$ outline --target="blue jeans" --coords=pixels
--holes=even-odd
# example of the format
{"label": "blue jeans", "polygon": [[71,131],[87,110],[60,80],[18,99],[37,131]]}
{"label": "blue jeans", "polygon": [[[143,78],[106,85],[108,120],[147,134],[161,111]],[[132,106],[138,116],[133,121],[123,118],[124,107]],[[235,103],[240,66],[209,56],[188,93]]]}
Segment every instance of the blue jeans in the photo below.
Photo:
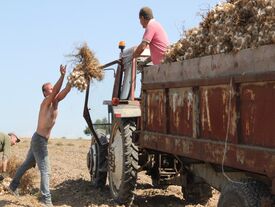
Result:
{"label": "blue jeans", "polygon": [[37,133],[35,132],[33,136],[32,135],[31,145],[26,158],[22,165],[19,167],[10,185],[11,190],[15,191],[19,185],[21,177],[23,176],[26,171],[33,167],[37,163],[40,173],[41,176],[40,189],[42,197],[42,201],[45,203],[51,203],[51,196],[49,188],[49,177],[50,173],[49,162],[47,144],[48,146],[48,140]]}

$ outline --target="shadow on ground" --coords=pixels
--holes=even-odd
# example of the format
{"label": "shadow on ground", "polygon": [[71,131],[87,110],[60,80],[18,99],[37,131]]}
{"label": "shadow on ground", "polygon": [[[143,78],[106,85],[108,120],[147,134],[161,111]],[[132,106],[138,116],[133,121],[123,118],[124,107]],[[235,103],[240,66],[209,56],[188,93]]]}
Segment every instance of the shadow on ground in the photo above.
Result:
{"label": "shadow on ground", "polygon": [[103,205],[101,204],[110,205],[114,205],[115,203],[111,198],[108,187],[105,187],[101,189],[97,189],[93,187],[89,181],[81,179],[77,179],[79,180],[67,180],[60,184],[56,186],[55,187],[55,188],[51,190],[52,198],[54,205],[58,205],[81,206],[88,206],[92,204],[97,205]]}
{"label": "shadow on ground", "polygon": [[[97,189],[93,187],[89,181],[81,179],[76,180],[67,180],[60,184],[56,186],[51,190],[52,198],[54,205],[65,205],[79,207],[90,206],[94,205],[95,206],[105,205],[112,206],[119,206],[112,198],[109,191],[108,185],[101,189]],[[176,207],[183,206],[184,202],[183,200],[173,195],[151,195],[143,194],[141,195],[135,195],[134,203],[133,201],[134,206],[151,207],[156,207],[154,206],[163,207],[167,207],[171,206]],[[152,189],[152,186],[148,184],[144,185],[138,185],[137,188],[141,190],[146,189]]]}
{"label": "shadow on ground", "polygon": [[135,196],[134,202],[133,203],[138,206],[143,207],[165,207],[181,207],[185,205],[184,200],[172,195],[146,195],[144,196]]}

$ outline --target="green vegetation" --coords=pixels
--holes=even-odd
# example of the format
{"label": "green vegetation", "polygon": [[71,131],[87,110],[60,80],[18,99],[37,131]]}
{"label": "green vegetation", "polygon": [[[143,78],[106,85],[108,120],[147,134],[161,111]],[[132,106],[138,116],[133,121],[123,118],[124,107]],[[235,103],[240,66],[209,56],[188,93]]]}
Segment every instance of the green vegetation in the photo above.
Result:
{"label": "green vegetation", "polygon": [[[104,117],[103,119],[98,119],[94,122],[96,123],[93,123],[94,127],[95,130],[100,129],[104,130],[106,133],[108,130],[108,123],[107,118]],[[91,135],[91,132],[89,127],[88,126],[84,129],[83,133],[84,131],[84,134],[88,136]]]}

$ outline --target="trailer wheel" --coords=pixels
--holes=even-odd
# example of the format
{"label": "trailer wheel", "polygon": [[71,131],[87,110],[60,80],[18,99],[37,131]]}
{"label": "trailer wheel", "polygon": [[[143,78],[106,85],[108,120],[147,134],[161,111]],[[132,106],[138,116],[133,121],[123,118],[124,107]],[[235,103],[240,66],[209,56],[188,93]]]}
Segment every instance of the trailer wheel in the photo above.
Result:
{"label": "trailer wheel", "polygon": [[109,184],[111,193],[115,201],[120,204],[131,204],[133,197],[133,193],[136,187],[137,174],[138,164],[138,148],[133,144],[132,139],[133,133],[136,129],[135,123],[131,121],[125,121],[121,120],[121,121],[115,123],[113,130],[113,135],[110,143],[109,150],[109,160],[108,158],[109,166]]}
{"label": "trailer wheel", "polygon": [[101,188],[106,185],[107,173],[107,167],[108,163],[107,159],[108,153],[108,142],[107,138],[105,134],[102,130],[97,130],[96,132],[101,143],[101,145],[97,144],[96,142],[92,144],[87,155],[87,166],[89,170],[92,185],[97,188]]}
{"label": "trailer wheel", "polygon": [[270,195],[268,191],[268,188],[262,183],[255,181],[247,181],[242,184],[240,183],[229,183],[222,189],[220,197],[218,203],[218,207],[260,207],[264,206],[267,207],[271,206],[272,203]]}

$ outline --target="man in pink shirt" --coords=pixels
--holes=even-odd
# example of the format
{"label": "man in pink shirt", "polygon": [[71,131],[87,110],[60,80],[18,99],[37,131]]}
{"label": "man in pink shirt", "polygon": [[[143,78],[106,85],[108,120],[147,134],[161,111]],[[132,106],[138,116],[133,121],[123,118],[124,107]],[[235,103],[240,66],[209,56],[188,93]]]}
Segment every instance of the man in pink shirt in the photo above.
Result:
{"label": "man in pink shirt", "polygon": [[145,49],[149,44],[149,46],[151,55],[151,59],[154,65],[159,64],[160,64],[164,57],[165,53],[166,50],[169,44],[168,36],[167,35],[161,24],[154,19],[152,10],[148,7],[144,7],[140,9],[139,16],[140,22],[145,31],[142,41],[138,46],[134,52],[133,57],[133,58],[137,58]]}

